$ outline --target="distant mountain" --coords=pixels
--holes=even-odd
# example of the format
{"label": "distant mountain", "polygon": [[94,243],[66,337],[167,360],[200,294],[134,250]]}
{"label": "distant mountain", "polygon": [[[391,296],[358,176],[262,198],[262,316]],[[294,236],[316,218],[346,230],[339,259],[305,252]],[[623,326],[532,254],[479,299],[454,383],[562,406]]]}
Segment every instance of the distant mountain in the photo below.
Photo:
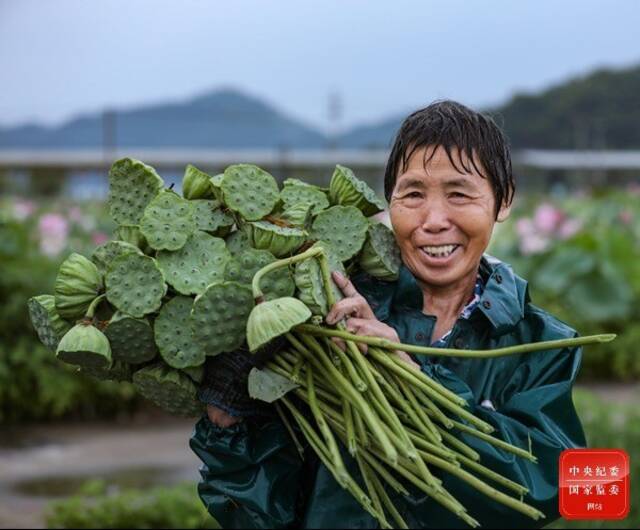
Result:
{"label": "distant mountain", "polygon": [[396,134],[405,116],[396,116],[375,124],[358,126],[337,137],[337,144],[341,147],[359,149],[379,149],[391,148]]}
{"label": "distant mountain", "polygon": [[[218,90],[182,103],[161,104],[125,111],[119,111],[114,114],[115,142],[118,147],[180,147],[201,148],[205,147],[228,148],[317,148],[326,146],[326,139],[323,134],[287,116],[260,100],[234,90]],[[59,127],[45,127],[34,125],[0,129],[0,148],[95,148],[103,145],[103,114],[96,113],[74,119]]]}

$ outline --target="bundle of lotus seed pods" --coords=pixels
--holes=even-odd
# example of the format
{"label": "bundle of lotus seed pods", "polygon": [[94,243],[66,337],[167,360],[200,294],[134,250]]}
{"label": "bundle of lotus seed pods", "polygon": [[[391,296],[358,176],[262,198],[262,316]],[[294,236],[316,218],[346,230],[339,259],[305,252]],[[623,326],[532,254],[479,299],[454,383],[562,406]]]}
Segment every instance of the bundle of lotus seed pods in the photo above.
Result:
{"label": "bundle of lotus seed pods", "polygon": [[[212,177],[192,166],[186,167],[180,197],[150,166],[127,157],[114,163],[109,174],[109,212],[118,225],[112,240],[96,248],[90,257],[72,253],[61,265],[53,294],[37,296],[28,301],[31,318],[41,340],[60,360],[77,366],[79,371],[101,379],[132,382],[140,394],[175,415],[194,416],[204,411],[195,395],[206,357],[234,351],[246,344],[256,353],[276,339],[286,345],[260,369],[253,369],[246,384],[252,397],[274,403],[297,446],[301,450],[300,433],[333,475],[383,527],[407,527],[384,486],[406,495],[409,487],[425,493],[474,527],[477,523],[431,471],[435,468],[458,477],[489,497],[537,520],[544,514],[522,501],[527,489],[481,464],[479,454],[459,438],[462,432],[535,462],[530,450],[515,447],[492,435],[493,427],[472,414],[464,400],[422,372],[413,370],[394,354],[399,349],[417,354],[490,356],[611,340],[610,335],[524,345],[503,350],[475,352],[418,347],[349,334],[342,325],[330,327],[322,319],[341,294],[330,273],[362,270],[380,280],[395,280],[401,261],[392,231],[372,218],[386,207],[371,189],[348,169],[338,164],[326,189],[295,179],[284,180],[281,190],[273,176],[252,164],[230,165],[223,173]],[[358,476],[348,473],[340,443],[357,462]],[[358,342],[369,345],[366,357],[358,347]],[[339,337],[346,347],[340,348],[331,338]]]}

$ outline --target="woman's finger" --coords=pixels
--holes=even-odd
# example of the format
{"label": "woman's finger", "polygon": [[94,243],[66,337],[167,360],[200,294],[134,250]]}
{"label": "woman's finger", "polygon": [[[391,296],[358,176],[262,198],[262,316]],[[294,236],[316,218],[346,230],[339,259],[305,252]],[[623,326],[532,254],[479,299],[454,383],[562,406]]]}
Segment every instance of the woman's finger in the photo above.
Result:
{"label": "woman's finger", "polygon": [[346,297],[351,297],[355,296],[359,294],[353,285],[350,280],[337,271],[332,271],[332,278],[336,284],[341,290]]}
{"label": "woman's finger", "polygon": [[333,325],[342,320],[343,318],[353,316],[361,317],[363,312],[366,313],[366,309],[360,297],[355,297],[353,298],[345,298],[335,303],[325,318],[325,320],[329,325]]}

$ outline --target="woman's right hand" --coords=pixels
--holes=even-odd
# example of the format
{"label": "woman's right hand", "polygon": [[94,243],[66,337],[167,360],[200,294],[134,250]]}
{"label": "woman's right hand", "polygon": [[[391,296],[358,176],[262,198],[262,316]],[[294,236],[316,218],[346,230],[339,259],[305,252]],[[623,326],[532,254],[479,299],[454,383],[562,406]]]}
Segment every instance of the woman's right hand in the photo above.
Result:
{"label": "woman's right hand", "polygon": [[211,422],[217,426],[223,428],[227,428],[243,420],[241,417],[233,416],[229,414],[225,411],[219,408],[212,405],[207,405],[207,414]]}

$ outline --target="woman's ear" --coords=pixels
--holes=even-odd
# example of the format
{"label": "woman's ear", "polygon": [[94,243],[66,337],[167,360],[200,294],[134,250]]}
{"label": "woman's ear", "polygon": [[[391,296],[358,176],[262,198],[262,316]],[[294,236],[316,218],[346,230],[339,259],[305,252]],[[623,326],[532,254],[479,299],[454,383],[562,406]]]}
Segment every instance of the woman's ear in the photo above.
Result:
{"label": "woman's ear", "polygon": [[511,208],[512,204],[507,205],[503,204],[503,205],[498,213],[497,217],[496,222],[502,222],[506,220],[509,216],[511,212]]}

